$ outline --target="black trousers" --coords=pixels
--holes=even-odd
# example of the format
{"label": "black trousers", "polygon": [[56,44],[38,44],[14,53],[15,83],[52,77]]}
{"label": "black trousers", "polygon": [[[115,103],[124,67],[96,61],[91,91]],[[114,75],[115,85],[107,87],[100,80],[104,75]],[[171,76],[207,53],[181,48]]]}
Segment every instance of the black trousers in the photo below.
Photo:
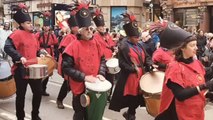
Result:
{"label": "black trousers", "polygon": [[16,110],[16,115],[18,120],[24,120],[25,114],[24,108],[25,102],[25,96],[27,88],[28,83],[29,84],[31,88],[32,94],[33,92],[32,105],[32,113],[31,111],[32,118],[38,116],[39,112],[40,105],[42,96],[41,95],[42,90],[41,87],[41,80],[23,79],[23,75],[22,77],[20,70],[16,70],[14,75],[16,86],[16,104],[15,102]]}
{"label": "black trousers", "polygon": [[80,98],[81,94],[77,95],[73,95],[73,99],[72,103],[74,111],[73,120],[86,120],[86,109],[85,108],[81,106],[80,102]]}
{"label": "black trousers", "polygon": [[106,72],[106,78],[112,85],[112,86],[109,92],[108,99],[110,99],[112,95],[112,91],[114,86],[114,82],[115,76],[114,74],[109,74],[111,73]]}
{"label": "black trousers", "polygon": [[65,100],[64,99],[67,95],[70,90],[69,83],[68,85],[68,80],[65,80],[64,78],[64,80],[61,87],[58,95],[57,100],[61,101]]}
{"label": "black trousers", "polygon": [[42,82],[42,91],[45,92],[47,87],[47,84],[49,80],[49,77],[45,78]]}

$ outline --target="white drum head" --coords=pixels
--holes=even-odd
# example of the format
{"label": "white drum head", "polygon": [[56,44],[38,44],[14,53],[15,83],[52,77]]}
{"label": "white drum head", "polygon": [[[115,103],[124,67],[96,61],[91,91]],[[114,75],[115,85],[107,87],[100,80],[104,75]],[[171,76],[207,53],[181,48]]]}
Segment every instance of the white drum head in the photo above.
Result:
{"label": "white drum head", "polygon": [[160,71],[153,71],[155,72],[147,73],[141,77],[140,82],[140,86],[141,88],[144,92],[153,94],[162,92],[162,88],[163,86],[165,73]]}
{"label": "white drum head", "polygon": [[112,58],[110,59],[106,62],[106,66],[109,67],[115,67],[119,66],[118,59],[116,58]]}
{"label": "white drum head", "polygon": [[105,92],[109,90],[112,86],[110,82],[106,80],[102,81],[101,81],[97,78],[96,82],[95,83],[85,82],[85,85],[87,89],[98,92]]}

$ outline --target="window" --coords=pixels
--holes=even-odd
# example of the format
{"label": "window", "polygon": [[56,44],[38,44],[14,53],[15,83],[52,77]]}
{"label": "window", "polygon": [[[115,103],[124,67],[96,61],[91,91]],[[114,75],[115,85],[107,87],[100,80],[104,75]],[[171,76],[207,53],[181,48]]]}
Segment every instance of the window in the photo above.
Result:
{"label": "window", "polygon": [[122,21],[123,16],[121,14],[125,12],[127,9],[127,7],[111,7],[111,29],[109,30],[116,30],[114,31],[122,30],[123,29],[123,25],[124,23]]}
{"label": "window", "polygon": [[94,5],[96,5],[96,0],[91,0],[91,4]]}

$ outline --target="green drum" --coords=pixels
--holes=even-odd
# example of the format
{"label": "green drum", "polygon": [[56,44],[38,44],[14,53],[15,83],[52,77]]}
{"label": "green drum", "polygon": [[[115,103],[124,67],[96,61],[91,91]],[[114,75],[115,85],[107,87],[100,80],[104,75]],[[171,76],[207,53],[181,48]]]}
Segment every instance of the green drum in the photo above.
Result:
{"label": "green drum", "polygon": [[102,120],[103,115],[104,113],[105,107],[107,103],[107,96],[108,96],[107,92],[112,86],[110,82],[106,80],[102,81],[98,80],[94,83],[90,83],[86,82],[85,83],[87,90],[86,94],[82,95],[81,98],[81,103],[83,107],[86,107],[87,119],[88,120]]}

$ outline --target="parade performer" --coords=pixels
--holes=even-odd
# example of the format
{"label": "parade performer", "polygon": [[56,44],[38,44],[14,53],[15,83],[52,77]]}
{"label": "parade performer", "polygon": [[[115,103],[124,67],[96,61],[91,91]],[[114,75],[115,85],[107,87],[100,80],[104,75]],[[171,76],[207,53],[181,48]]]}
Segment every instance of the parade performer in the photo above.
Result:
{"label": "parade performer", "polygon": [[[43,22],[43,31],[36,33],[36,37],[40,44],[40,48],[43,49],[45,49],[48,53],[50,55],[54,58],[54,49],[57,49],[58,40],[57,39],[55,35],[56,34],[53,34],[50,30],[50,19],[51,13],[47,11],[43,12],[43,17],[44,15]],[[49,96],[49,93],[46,92],[47,86],[48,80],[49,82],[49,77],[46,77],[48,78],[44,78],[46,79],[42,81],[42,95],[45,96]]]}
{"label": "parade performer", "polygon": [[59,75],[60,75],[64,78],[64,82],[63,82],[57,98],[57,107],[61,109],[64,109],[63,101],[64,99],[67,95],[68,91],[70,91],[69,85],[68,82],[68,78],[69,80],[68,76],[63,74],[62,67],[61,62],[62,64],[62,54],[65,48],[73,41],[77,39],[76,37],[76,33],[77,34],[79,29],[75,15],[76,13],[77,12],[73,10],[72,12],[71,10],[70,18],[68,20],[68,24],[71,30],[71,33],[65,36],[62,40],[60,44],[58,50],[59,48],[60,56],[59,54],[58,70]]}
{"label": "parade performer", "polygon": [[123,26],[124,29],[127,35],[127,37],[122,40],[119,46],[118,58],[119,60],[119,65],[121,68],[120,74],[109,106],[109,109],[120,112],[119,111],[127,106],[129,110],[123,113],[123,117],[127,120],[136,120],[136,115],[135,117],[137,107],[141,105],[145,106],[144,99],[141,93],[139,93],[139,81],[142,75],[145,74],[145,68],[147,72],[152,70],[152,63],[151,58],[146,52],[142,45],[137,42],[140,40],[140,33],[139,35],[138,25],[135,17],[132,13],[128,12],[122,15],[124,16],[124,20],[126,20],[126,22]]}
{"label": "parade performer", "polygon": [[[97,42],[100,42],[102,50],[103,49],[106,60],[108,60],[113,57],[113,53],[114,51],[117,52],[116,47],[116,45],[113,40],[109,33],[107,32],[106,31],[104,19],[104,16],[103,16],[100,8],[97,8],[93,11],[95,11],[93,14],[93,20],[97,28],[97,32],[94,33],[94,37],[99,41]],[[106,79],[110,81],[112,85],[114,84],[113,83],[115,75],[111,74],[107,72],[106,73]],[[110,91],[110,93],[108,97],[108,100],[110,100],[112,92],[112,87]],[[114,54],[116,54],[115,52]]]}
{"label": "parade performer", "polygon": [[3,59],[8,59],[6,53],[5,55],[4,48],[5,42],[7,38],[12,32],[10,29],[10,23],[9,22],[5,22],[4,25],[4,26],[2,30],[0,30],[0,57],[5,58]]}
{"label": "parade performer", "polygon": [[30,86],[33,94],[32,103],[32,110],[31,114],[32,120],[42,120],[39,116],[39,111],[41,100],[41,79],[35,80],[29,79],[26,77],[27,75],[25,66],[27,66],[28,60],[32,59],[36,59],[39,48],[39,44],[34,34],[33,33],[33,27],[32,25],[30,16],[28,12],[28,8],[25,4],[21,3],[20,3],[17,11],[14,15],[14,20],[20,25],[18,30],[15,31],[7,38],[4,49],[7,54],[12,58],[13,63],[12,72],[14,75],[16,86],[17,91],[16,92],[16,116],[18,120],[24,120],[25,114],[24,108],[25,100],[25,96],[28,83]]}
{"label": "parade performer", "polygon": [[[82,107],[80,103],[80,96],[84,93],[86,89],[85,86],[85,82],[95,82],[99,77],[103,77],[105,74],[105,59],[103,53],[99,44],[97,40],[95,39],[94,39],[92,31],[90,30],[91,24],[91,17],[90,12],[88,8],[89,7],[89,3],[84,2],[86,3],[76,3],[77,9],[76,17],[79,27],[79,32],[77,35],[77,40],[74,41],[66,47],[62,56],[63,58],[62,63],[62,67],[64,74],[68,75],[71,79],[70,81],[70,85],[73,95],[73,99],[72,103],[74,111],[73,120],[88,120],[86,119],[93,120],[102,120],[103,112],[101,113],[93,113],[92,115],[97,116],[95,115],[99,114],[98,118],[89,119],[87,116],[86,108]],[[105,104],[106,106],[106,101]]]}
{"label": "parade performer", "polygon": [[160,36],[160,45],[165,48],[170,49],[175,49],[175,60],[169,63],[168,67],[165,73],[165,79],[161,97],[160,114],[154,119],[159,120],[204,120],[205,95],[206,90],[213,86],[213,81],[208,81],[210,82],[205,83],[204,74],[205,76],[205,70],[203,66],[200,61],[196,59],[197,43],[196,38],[189,33],[185,31],[171,22],[165,22],[159,23],[162,26],[158,28],[161,29]]}

